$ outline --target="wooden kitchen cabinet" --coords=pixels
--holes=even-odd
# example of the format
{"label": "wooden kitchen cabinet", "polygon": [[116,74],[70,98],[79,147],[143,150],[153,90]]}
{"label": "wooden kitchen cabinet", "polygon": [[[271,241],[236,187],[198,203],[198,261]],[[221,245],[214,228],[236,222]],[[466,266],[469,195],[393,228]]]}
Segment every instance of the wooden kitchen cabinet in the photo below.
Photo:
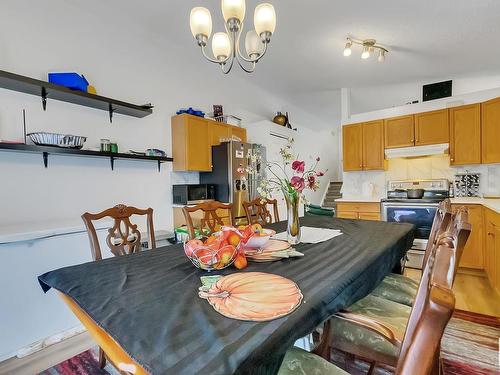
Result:
{"label": "wooden kitchen cabinet", "polygon": [[173,166],[174,171],[211,171],[211,155],[210,132],[207,120],[200,117],[188,115],[179,115],[173,117],[171,122],[172,128],[172,149],[174,161]]}
{"label": "wooden kitchen cabinet", "polygon": [[489,209],[485,209],[486,229],[485,242],[486,240],[485,253],[485,270],[490,284],[497,293],[500,294],[500,215]]}
{"label": "wooden kitchen cabinet", "polygon": [[384,123],[382,119],[378,121],[367,122],[362,124],[362,149],[363,161],[362,160],[363,170],[383,170],[385,167],[384,142]]}
{"label": "wooden kitchen cabinet", "polygon": [[449,110],[450,136],[450,165],[460,165],[481,164],[481,104],[468,105],[451,108]]}
{"label": "wooden kitchen cabinet", "polygon": [[375,202],[337,202],[337,217],[341,218],[352,219],[373,220],[377,221],[381,219],[380,212],[380,204]]}
{"label": "wooden kitchen cabinet", "polygon": [[384,133],[383,120],[343,126],[342,132],[343,140],[343,163],[344,171],[379,170],[385,169],[384,150]]}
{"label": "wooden kitchen cabinet", "polygon": [[231,130],[230,127],[221,123],[213,122],[211,122],[209,128],[210,126],[210,142],[211,146],[219,145],[221,139],[226,139],[230,138],[231,134]]}
{"label": "wooden kitchen cabinet", "polygon": [[385,148],[394,148],[407,147],[414,146],[415,140],[415,134],[414,115],[407,115],[386,119],[384,121]]}
{"label": "wooden kitchen cabinet", "polygon": [[481,126],[482,142],[482,163],[500,163],[500,98],[496,98],[481,104],[481,108],[482,122]]}
{"label": "wooden kitchen cabinet", "polygon": [[461,207],[467,207],[469,215],[468,219],[472,227],[472,229],[463,253],[459,266],[461,267],[479,269],[484,269],[484,248],[483,244],[484,238],[484,222],[483,207],[480,205],[453,205],[454,209]]}
{"label": "wooden kitchen cabinet", "polygon": [[247,141],[246,129],[238,127],[232,126],[230,126],[230,131],[231,135],[233,135],[241,139],[241,142],[246,143]]}
{"label": "wooden kitchen cabinet", "polygon": [[359,171],[363,170],[363,147],[362,124],[354,124],[348,125],[342,127],[343,145],[343,167],[344,171]]}
{"label": "wooden kitchen cabinet", "polygon": [[415,146],[448,143],[449,141],[449,116],[448,109],[439,110],[414,114],[415,130]]}
{"label": "wooden kitchen cabinet", "polygon": [[174,171],[212,171],[211,155],[212,153],[211,147],[220,144],[220,140],[229,138],[234,135],[246,142],[246,129],[187,114],[181,114],[171,118],[172,138],[173,167]]}

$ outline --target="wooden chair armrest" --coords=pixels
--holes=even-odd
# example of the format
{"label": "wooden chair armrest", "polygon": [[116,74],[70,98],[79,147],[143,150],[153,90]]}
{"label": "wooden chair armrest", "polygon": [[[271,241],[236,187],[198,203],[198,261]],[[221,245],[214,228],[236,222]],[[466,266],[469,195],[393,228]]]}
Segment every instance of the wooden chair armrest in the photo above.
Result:
{"label": "wooden chair armrest", "polygon": [[359,325],[363,327],[376,333],[381,335],[395,346],[399,347],[401,346],[402,338],[397,336],[399,335],[385,324],[373,318],[367,316],[346,311],[340,311],[335,314],[334,317],[351,322],[351,323]]}

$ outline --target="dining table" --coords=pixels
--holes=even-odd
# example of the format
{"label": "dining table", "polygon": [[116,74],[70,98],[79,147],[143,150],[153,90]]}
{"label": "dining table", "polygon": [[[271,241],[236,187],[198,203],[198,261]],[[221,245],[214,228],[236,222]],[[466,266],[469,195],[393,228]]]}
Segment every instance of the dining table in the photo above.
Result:
{"label": "dining table", "polygon": [[[73,312],[81,311],[103,333],[108,336],[148,374],[276,374],[286,352],[299,339],[309,334],[334,314],[369,294],[390,272],[401,272],[401,262],[414,240],[414,228],[412,224],[343,219],[312,215],[301,218],[301,226],[337,229],[343,234],[319,243],[302,243],[293,246],[305,256],[264,263],[249,263],[248,267],[242,270],[231,267],[218,271],[207,272],[196,268],[186,256],[180,244],[63,268],[48,272],[37,278],[44,292],[54,288],[73,305]],[[206,300],[199,297],[200,277],[208,275],[224,275],[249,271],[263,272],[285,277],[296,283],[303,295],[301,305],[288,315],[266,322],[243,321],[226,317],[217,312]],[[287,222],[278,222],[268,226],[278,232],[286,231]]]}

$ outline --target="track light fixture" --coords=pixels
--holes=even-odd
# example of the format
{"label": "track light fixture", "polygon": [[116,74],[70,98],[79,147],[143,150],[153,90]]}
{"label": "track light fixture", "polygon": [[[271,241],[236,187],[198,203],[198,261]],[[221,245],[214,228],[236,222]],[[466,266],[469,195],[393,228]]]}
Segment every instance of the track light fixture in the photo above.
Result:
{"label": "track light fixture", "polygon": [[374,39],[359,40],[353,39],[348,37],[345,46],[343,54],[346,58],[352,54],[352,45],[354,44],[359,45],[363,47],[361,55],[361,59],[367,59],[373,54],[375,50],[378,50],[378,62],[384,62],[386,55],[389,51],[384,47],[380,45],[376,44],[376,40]]}

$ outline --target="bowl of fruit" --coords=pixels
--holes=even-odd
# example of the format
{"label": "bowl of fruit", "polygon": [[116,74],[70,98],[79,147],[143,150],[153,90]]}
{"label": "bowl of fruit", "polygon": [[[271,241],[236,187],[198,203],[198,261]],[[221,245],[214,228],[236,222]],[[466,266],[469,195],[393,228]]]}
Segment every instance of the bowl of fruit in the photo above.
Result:
{"label": "bowl of fruit", "polygon": [[247,264],[244,253],[240,252],[241,240],[241,236],[235,228],[225,227],[220,231],[208,237],[204,237],[187,241],[184,245],[184,251],[186,255],[196,267],[207,271],[220,270],[228,267],[234,263],[238,269],[245,268]]}
{"label": "bowl of fruit", "polygon": [[263,228],[260,224],[256,223],[251,225],[238,227],[238,229],[242,235],[242,241],[244,249],[259,249],[263,248],[272,236],[276,234],[275,230],[267,229]]}

